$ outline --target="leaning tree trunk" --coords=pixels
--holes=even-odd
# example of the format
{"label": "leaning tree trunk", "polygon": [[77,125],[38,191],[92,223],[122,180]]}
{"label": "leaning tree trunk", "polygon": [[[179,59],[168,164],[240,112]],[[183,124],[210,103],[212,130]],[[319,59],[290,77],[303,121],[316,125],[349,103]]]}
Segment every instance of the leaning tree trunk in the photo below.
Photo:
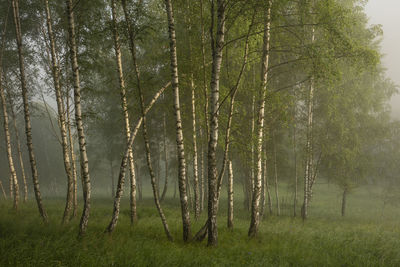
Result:
{"label": "leaning tree trunk", "polygon": [[[125,128],[126,141],[128,144],[131,133],[130,130],[130,121],[126,94],[125,83],[122,66],[121,52],[120,47],[120,40],[118,32],[117,23],[116,5],[116,1],[112,0],[111,4],[112,12],[112,28],[114,43],[114,48],[116,56],[116,60],[118,73],[120,90],[121,102],[123,113]],[[131,220],[131,224],[135,223],[137,219],[136,198],[136,186],[135,167],[132,148],[130,147],[128,160],[129,161],[131,188],[130,200],[131,214],[130,218]],[[123,9],[126,10],[125,4]]]}
{"label": "leaning tree trunk", "polygon": [[122,196],[124,185],[126,169],[128,163],[129,155],[132,146],[138,131],[142,124],[143,119],[159,97],[171,83],[169,82],[163,87],[155,94],[143,113],[145,115],[141,116],[131,133],[128,143],[126,146],[122,160],[120,166],[120,170],[118,178],[118,181],[115,198],[114,197],[113,213],[111,221],[107,227],[106,231],[110,233],[114,230],[117,224],[118,219],[120,211],[120,201]]}
{"label": "leaning tree trunk", "polygon": [[260,103],[258,113],[257,127],[258,131],[256,143],[257,153],[257,162],[256,173],[254,179],[254,186],[252,198],[251,215],[251,221],[248,234],[250,237],[254,237],[258,233],[258,229],[260,222],[260,201],[261,197],[262,175],[262,150],[264,126],[265,101],[267,88],[269,56],[270,38],[271,10],[272,0],[268,0],[268,7],[266,11],[264,27],[263,49],[262,66],[261,80],[260,97]]}
{"label": "leaning tree trunk", "polygon": [[234,190],[233,187],[233,176],[232,163],[233,162],[229,161],[228,166],[228,218],[227,227],[229,228],[233,228],[233,211],[234,213],[233,204],[234,206],[233,199]]}
{"label": "leaning tree trunk", "polygon": [[190,217],[186,184],[187,184],[185,155],[184,150],[184,145],[180,107],[179,92],[178,66],[177,57],[175,25],[173,10],[171,0],[165,0],[165,4],[168,21],[168,26],[170,45],[170,51],[172,87],[174,92],[174,107],[176,122],[176,136],[178,159],[178,178],[180,198],[182,218],[183,228],[183,239],[185,242],[189,241],[191,234]]}
{"label": "leaning tree trunk", "polygon": [[68,20],[69,43],[70,49],[70,57],[72,69],[74,84],[74,93],[75,115],[75,119],[76,127],[78,132],[80,155],[81,173],[82,177],[84,205],[79,227],[79,235],[81,236],[85,234],[87,227],[90,211],[91,185],[89,171],[89,164],[87,155],[85,135],[82,121],[81,98],[80,82],[78,61],[77,60],[77,49],[75,33],[75,26],[73,10],[73,0],[66,0]]}
{"label": "leaning tree trunk", "polygon": [[40,214],[44,222],[47,223],[48,221],[48,217],[43,205],[40,191],[37,168],[32,139],[31,124],[29,107],[28,96],[28,92],[26,83],[25,70],[24,59],[22,49],[23,51],[22,37],[20,21],[19,12],[19,5],[18,0],[12,0],[13,12],[14,16],[14,20],[16,35],[16,41],[18,50],[19,62],[20,78],[21,84],[24,113],[25,123],[25,130],[27,142],[27,146],[28,150],[31,168],[33,184],[34,188],[35,196]]}
{"label": "leaning tree trunk", "polygon": [[57,107],[61,138],[61,142],[64,162],[64,166],[67,176],[67,194],[66,203],[63,216],[63,223],[67,223],[71,216],[71,211],[73,208],[74,186],[74,180],[72,172],[71,165],[68,148],[67,131],[65,115],[64,108],[64,104],[62,98],[61,86],[59,76],[60,78],[60,71],[57,60],[56,55],[56,50],[53,32],[52,27],[51,15],[48,0],[45,0],[45,4],[47,23],[48,34],[50,45],[51,58],[52,66],[52,72],[54,85],[56,96]]}
{"label": "leaning tree trunk", "polygon": [[4,44],[4,38],[3,36],[3,41],[0,52],[0,94],[2,105],[2,109],[4,117],[3,119],[3,123],[5,135],[5,142],[10,173],[12,178],[14,203],[13,201],[15,211],[16,210],[18,210],[19,198],[19,187],[16,173],[15,169],[12,155],[11,138],[9,128],[8,116],[7,109],[7,105],[4,90],[2,83],[2,76],[3,78],[1,65],[2,63],[2,55]]}
{"label": "leaning tree trunk", "polygon": [[210,115],[210,130],[208,148],[208,229],[208,246],[213,246],[217,245],[218,238],[217,223],[218,199],[218,188],[216,158],[216,152],[218,139],[219,95],[220,67],[221,69],[225,34],[225,12],[226,4],[224,0],[217,0],[217,17],[216,38],[214,41],[214,11],[215,7],[213,1],[211,8],[211,19],[212,23],[210,28],[212,41],[212,54],[213,58],[212,67],[211,78]]}

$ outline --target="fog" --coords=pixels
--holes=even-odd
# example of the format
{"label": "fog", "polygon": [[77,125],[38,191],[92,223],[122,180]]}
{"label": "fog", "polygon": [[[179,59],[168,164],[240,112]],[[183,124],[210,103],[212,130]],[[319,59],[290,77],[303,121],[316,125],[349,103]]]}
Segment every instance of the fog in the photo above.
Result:
{"label": "fog", "polygon": [[[383,36],[381,52],[384,54],[383,61],[384,66],[387,68],[387,74],[398,86],[400,83],[400,51],[399,47],[400,41],[400,30],[399,32],[400,18],[399,14],[400,6],[400,1],[396,0],[369,0],[366,6],[365,10],[370,20],[370,24],[375,24],[382,25],[384,36]],[[391,99],[392,113],[393,117],[399,119],[400,117],[400,95],[398,94]]]}

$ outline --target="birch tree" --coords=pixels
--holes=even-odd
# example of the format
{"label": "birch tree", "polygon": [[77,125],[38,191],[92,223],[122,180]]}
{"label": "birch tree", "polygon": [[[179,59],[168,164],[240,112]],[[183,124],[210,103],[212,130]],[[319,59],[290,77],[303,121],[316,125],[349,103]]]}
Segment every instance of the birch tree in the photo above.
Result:
{"label": "birch tree", "polygon": [[91,184],[89,172],[89,165],[86,147],[86,142],[82,118],[81,98],[80,79],[79,68],[77,56],[77,50],[73,6],[72,0],[66,0],[66,8],[68,19],[68,26],[69,46],[70,50],[69,52],[71,64],[73,79],[74,95],[75,117],[76,128],[78,133],[80,156],[81,174],[84,204],[79,226],[79,235],[82,236],[86,233],[90,212]]}
{"label": "birch tree", "polygon": [[35,195],[36,200],[40,215],[45,223],[49,222],[48,221],[48,217],[43,205],[42,200],[39,183],[37,167],[32,138],[32,130],[30,115],[28,96],[28,91],[25,74],[25,66],[23,52],[23,48],[21,28],[20,21],[19,8],[19,4],[18,0],[12,0],[13,13],[15,29],[16,37],[16,42],[18,51],[19,67],[19,76],[21,84],[23,105],[24,110],[25,128],[26,137],[27,141],[27,145],[31,169],[33,184]]}
{"label": "birch tree", "polygon": [[61,142],[64,162],[64,166],[67,176],[67,192],[66,205],[64,211],[63,219],[63,223],[67,223],[71,216],[71,212],[73,208],[74,188],[74,180],[71,165],[68,147],[67,132],[65,114],[60,81],[60,69],[57,62],[55,42],[52,27],[52,20],[48,0],[45,0],[46,21],[49,41],[50,43],[51,65],[54,86],[56,97],[58,115],[59,125],[61,137]]}
{"label": "birch tree", "polygon": [[258,112],[257,129],[258,129],[256,145],[257,159],[256,173],[254,179],[254,186],[252,198],[251,215],[251,220],[248,235],[252,237],[256,236],[260,222],[260,201],[261,197],[262,175],[262,154],[263,138],[264,128],[265,106],[265,101],[267,88],[268,78],[269,56],[270,42],[271,12],[272,0],[269,0],[264,20],[263,54],[261,64],[261,86],[259,96],[259,105]]}
{"label": "birch tree", "polygon": [[[178,159],[178,179],[180,198],[183,228],[183,239],[186,243],[191,237],[190,215],[188,203],[187,188],[186,166],[184,145],[180,107],[179,90],[178,65],[177,59],[176,44],[175,22],[171,0],[165,0],[165,4],[168,21],[168,28],[170,44],[170,58],[171,76],[172,82],[171,82],[174,93],[174,107],[176,123],[176,136]],[[194,89],[192,84],[192,108],[194,108],[193,97]],[[195,131],[195,121],[193,125]],[[194,142],[195,140],[195,132],[194,134]],[[197,163],[195,168],[197,168]],[[193,120],[195,120],[194,116]],[[196,211],[197,213],[197,206]]]}

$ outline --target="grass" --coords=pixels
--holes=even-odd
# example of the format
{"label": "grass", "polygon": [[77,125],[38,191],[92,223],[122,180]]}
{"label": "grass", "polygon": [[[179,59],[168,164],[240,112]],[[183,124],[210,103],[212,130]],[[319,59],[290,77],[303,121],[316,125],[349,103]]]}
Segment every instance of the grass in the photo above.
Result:
{"label": "grass", "polygon": [[[363,187],[348,197],[348,215],[344,219],[340,215],[340,192],[332,185],[316,185],[309,220],[303,223],[301,219],[288,216],[291,211],[289,203],[283,204],[281,217],[269,216],[261,224],[259,237],[248,240],[247,233],[249,223],[248,212],[242,210],[241,188],[236,188],[238,199],[235,204],[235,213],[234,230],[226,229],[226,200],[221,198],[219,225],[219,245],[215,248],[206,247],[206,242],[185,244],[182,243],[180,215],[177,200],[168,199],[163,205],[175,242],[168,242],[153,203],[150,198],[139,203],[138,211],[139,219],[137,225],[132,227],[129,222],[128,199],[123,199],[122,212],[116,230],[112,235],[104,234],[104,230],[109,221],[112,209],[112,200],[104,198],[95,198],[92,203],[92,211],[87,235],[81,240],[77,238],[79,218],[74,219],[66,226],[60,225],[64,201],[56,198],[46,199],[45,203],[51,220],[50,225],[43,225],[38,215],[34,201],[23,204],[17,213],[13,211],[11,202],[0,201],[0,266],[400,266],[400,211],[393,207],[387,207],[382,213],[382,202],[379,197],[380,191],[371,187]],[[205,219],[205,212],[201,218],[193,224],[193,232],[201,227]],[[285,195],[285,188],[281,187],[281,195]]]}

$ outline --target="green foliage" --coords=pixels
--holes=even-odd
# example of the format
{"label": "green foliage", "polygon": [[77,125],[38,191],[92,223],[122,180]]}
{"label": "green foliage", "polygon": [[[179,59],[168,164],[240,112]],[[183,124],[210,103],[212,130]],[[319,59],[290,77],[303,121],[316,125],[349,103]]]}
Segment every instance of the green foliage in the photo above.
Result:
{"label": "green foliage", "polygon": [[[123,208],[117,228],[112,235],[105,234],[104,230],[111,215],[111,201],[107,199],[95,199],[88,234],[81,241],[77,237],[78,219],[72,220],[69,225],[63,226],[58,223],[64,205],[62,199],[45,199],[51,221],[50,225],[43,225],[37,214],[33,201],[22,207],[16,215],[11,209],[11,202],[0,202],[0,266],[190,266],[329,266],[395,266],[400,264],[398,248],[400,234],[397,221],[399,210],[388,206],[382,215],[379,189],[368,187],[356,191],[349,201],[353,203],[349,208],[349,217],[340,218],[338,192],[330,185],[318,184],[312,207],[313,216],[304,224],[300,218],[295,219],[288,217],[268,217],[262,222],[259,236],[253,240],[247,239],[248,215],[241,207],[242,196],[239,192],[235,197],[235,218],[233,232],[222,226],[226,220],[225,205],[221,205],[219,240],[219,246],[211,250],[200,243],[183,244],[179,239],[181,230],[178,210],[174,208],[176,200],[169,199],[164,203],[166,215],[176,241],[172,243],[166,239],[151,199],[147,199],[141,203],[138,210],[139,220],[137,226],[131,227],[129,223],[128,198],[121,203]],[[198,230],[205,218],[205,214],[193,225]],[[225,203],[225,197],[220,204]],[[237,187],[236,192],[242,191]]]}

